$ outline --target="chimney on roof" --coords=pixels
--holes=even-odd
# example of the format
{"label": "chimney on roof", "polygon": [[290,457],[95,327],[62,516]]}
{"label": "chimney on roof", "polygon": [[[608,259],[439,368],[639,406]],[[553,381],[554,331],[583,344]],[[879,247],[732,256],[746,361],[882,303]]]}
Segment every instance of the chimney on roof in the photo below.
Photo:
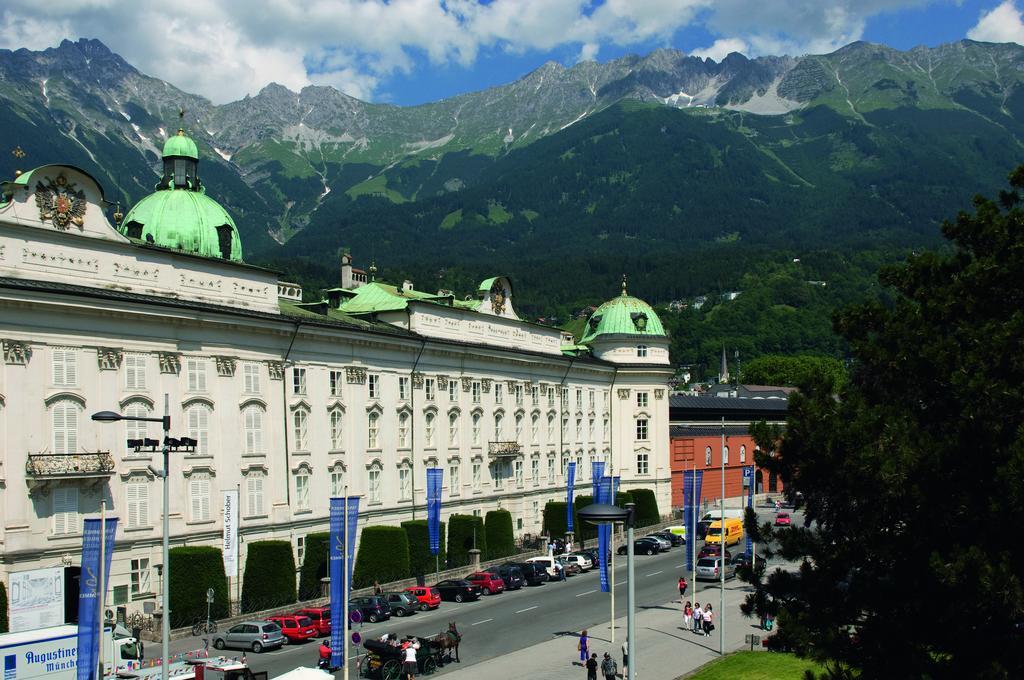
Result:
{"label": "chimney on roof", "polygon": [[413,283],[409,280],[404,280],[402,286],[403,292],[410,292],[414,290]]}
{"label": "chimney on roof", "polygon": [[341,256],[341,279],[340,286],[344,289],[353,289],[352,261],[352,257],[349,252],[344,252]]}

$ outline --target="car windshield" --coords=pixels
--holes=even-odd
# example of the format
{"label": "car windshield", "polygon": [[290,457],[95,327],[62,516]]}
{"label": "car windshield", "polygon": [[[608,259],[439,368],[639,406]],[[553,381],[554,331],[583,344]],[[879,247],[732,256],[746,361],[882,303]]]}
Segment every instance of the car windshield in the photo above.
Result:
{"label": "car windshield", "polygon": [[301,626],[311,626],[313,622],[310,618],[303,616],[298,618],[298,624]]}
{"label": "car windshield", "polygon": [[716,527],[709,527],[707,530],[707,534],[711,536],[719,535],[720,533],[720,528]]}

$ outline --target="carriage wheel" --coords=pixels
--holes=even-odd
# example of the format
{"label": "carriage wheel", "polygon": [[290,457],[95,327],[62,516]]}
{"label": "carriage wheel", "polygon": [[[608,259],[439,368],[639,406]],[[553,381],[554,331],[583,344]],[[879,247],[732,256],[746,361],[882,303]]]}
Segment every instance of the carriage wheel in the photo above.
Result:
{"label": "carriage wheel", "polygon": [[433,656],[428,656],[423,662],[421,672],[422,675],[430,675],[436,672],[437,668],[437,662]]}
{"label": "carriage wheel", "polygon": [[398,680],[401,673],[401,664],[396,660],[392,659],[385,662],[381,669],[381,676],[383,680]]}

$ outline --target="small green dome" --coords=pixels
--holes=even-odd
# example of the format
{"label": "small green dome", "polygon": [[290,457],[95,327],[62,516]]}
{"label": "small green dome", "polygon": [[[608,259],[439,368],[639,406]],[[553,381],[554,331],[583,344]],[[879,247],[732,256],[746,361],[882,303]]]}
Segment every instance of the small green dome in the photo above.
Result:
{"label": "small green dome", "polygon": [[176,135],[169,137],[165,143],[162,154],[164,158],[176,156],[190,158],[196,160],[199,158],[197,146],[193,140],[185,134],[183,129],[179,129]]}
{"label": "small green dome", "polygon": [[219,258],[242,262],[242,249],[237,229],[229,213],[215,201],[199,191],[168,188],[154,192],[141,200],[127,213],[118,228],[125,236],[160,246],[212,258]]}
{"label": "small green dome", "polygon": [[585,345],[602,335],[623,335],[657,337],[665,337],[666,333],[660,319],[651,306],[643,300],[627,295],[624,287],[621,295],[602,304],[590,317],[580,342]]}

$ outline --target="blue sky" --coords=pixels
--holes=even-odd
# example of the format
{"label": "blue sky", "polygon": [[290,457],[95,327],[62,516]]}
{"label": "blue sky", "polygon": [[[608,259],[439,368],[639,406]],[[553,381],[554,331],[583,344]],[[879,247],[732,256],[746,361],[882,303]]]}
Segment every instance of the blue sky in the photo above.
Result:
{"label": "blue sky", "polygon": [[586,59],[606,61],[631,53],[644,54],[660,47],[672,47],[693,55],[720,59],[733,50],[754,58],[759,55],[825,53],[859,38],[904,49],[920,45],[932,46],[969,37],[980,40],[1024,43],[1023,0],[216,0],[174,3],[163,0],[67,0],[52,4],[13,2],[0,9],[0,48],[46,49],[66,38],[96,37],[144,72],[222,104],[255,93],[272,81],[296,90],[309,84],[330,85],[363,100],[412,105],[513,81],[550,60],[569,66]]}

